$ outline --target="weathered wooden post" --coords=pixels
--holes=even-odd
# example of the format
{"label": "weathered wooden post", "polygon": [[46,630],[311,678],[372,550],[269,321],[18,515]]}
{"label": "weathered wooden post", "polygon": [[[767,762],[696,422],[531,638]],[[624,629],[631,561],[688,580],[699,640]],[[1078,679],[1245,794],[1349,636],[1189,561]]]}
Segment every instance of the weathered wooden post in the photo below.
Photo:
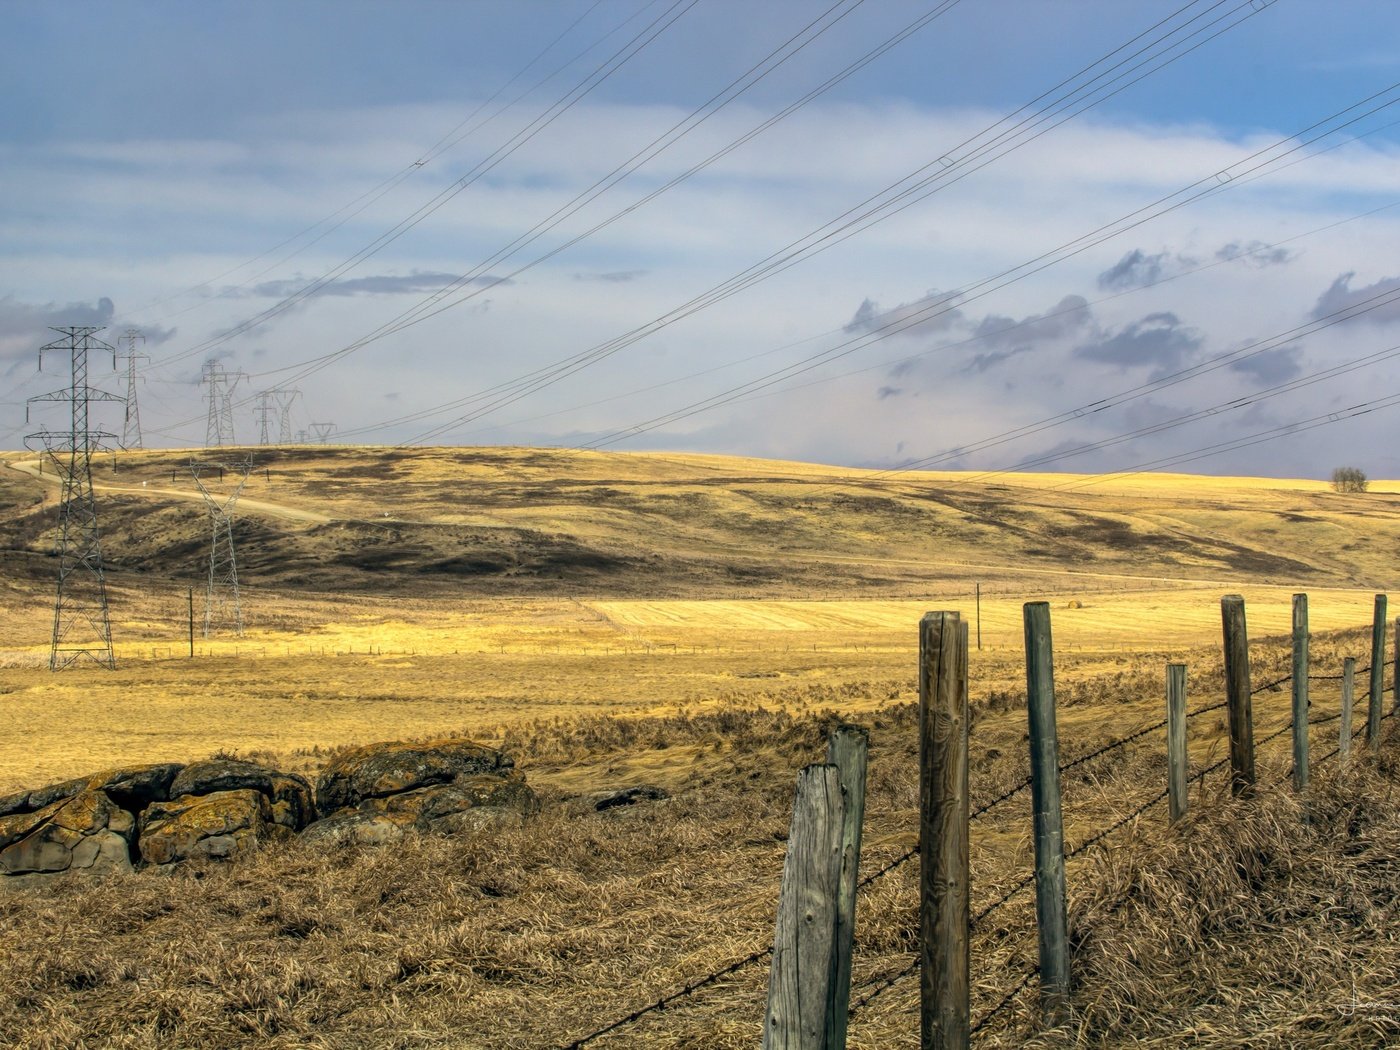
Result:
{"label": "weathered wooden post", "polygon": [[189,649],[189,658],[194,658],[194,609],[193,588],[188,588],[188,627]]}
{"label": "weathered wooden post", "polygon": [[1394,646],[1393,701],[1392,711],[1400,716],[1400,616],[1395,619]]}
{"label": "weathered wooden post", "polygon": [[1239,595],[1225,595],[1221,600],[1224,641],[1224,655],[1230,742],[1231,776],[1231,792],[1236,796],[1251,793],[1256,780],[1252,722],[1252,708],[1248,643],[1244,598]]}
{"label": "weathered wooden post", "polygon": [[969,814],[967,747],[968,738],[967,629],[956,612],[927,613],[920,623],[920,850],[921,872],[920,932],[921,974],[921,1050],[964,1050],[969,1045],[970,977],[968,936],[970,927],[968,830]]}
{"label": "weathered wooden post", "polygon": [[1049,604],[1045,602],[1034,602],[1023,605],[1035,853],[1035,877],[1042,1013],[1046,1023],[1055,1027],[1068,1022],[1070,982],[1063,828],[1061,806],[1053,672],[1053,653]]}
{"label": "weathered wooden post", "polygon": [[838,899],[833,981],[828,1000],[825,1050],[844,1050],[846,1043],[857,887],[865,793],[869,731],[862,726],[842,725],[831,731],[828,740],[827,760],[838,767],[844,803],[842,832],[840,881]]}
{"label": "weathered wooden post", "polygon": [[844,808],[839,767],[829,764],[813,764],[799,773],[779,903],[762,1044],[763,1050],[827,1050],[826,1031],[834,958],[841,865]]}
{"label": "weathered wooden post", "polygon": [[1367,742],[1370,749],[1375,752],[1379,748],[1381,731],[1382,699],[1385,658],[1385,629],[1387,621],[1387,596],[1383,593],[1375,595],[1374,608],[1367,731]]}
{"label": "weathered wooden post", "polygon": [[1341,701],[1341,716],[1339,734],[1339,756],[1344,763],[1347,759],[1351,750],[1355,673],[1356,660],[1352,657],[1344,658]]}
{"label": "weathered wooden post", "polygon": [[1169,807],[1169,821],[1174,824],[1186,814],[1188,806],[1187,776],[1188,768],[1186,704],[1187,700],[1187,664],[1167,664],[1166,683],[1168,728],[1167,739]]}
{"label": "weathered wooden post", "polygon": [[1292,619],[1292,716],[1293,784],[1296,791],[1301,792],[1307,788],[1309,777],[1309,635],[1307,594],[1293,594]]}

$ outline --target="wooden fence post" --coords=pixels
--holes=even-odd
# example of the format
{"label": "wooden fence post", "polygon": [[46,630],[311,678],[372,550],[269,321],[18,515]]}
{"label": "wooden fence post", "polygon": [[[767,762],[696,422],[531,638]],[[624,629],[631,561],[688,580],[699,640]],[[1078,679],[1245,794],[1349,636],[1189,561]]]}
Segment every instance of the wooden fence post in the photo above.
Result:
{"label": "wooden fence post", "polygon": [[1292,619],[1292,710],[1293,784],[1296,791],[1301,792],[1307,788],[1309,777],[1309,645],[1308,600],[1306,593],[1293,594]]}
{"label": "wooden fence post", "polygon": [[1355,673],[1356,659],[1348,656],[1344,661],[1343,668],[1340,727],[1339,732],[1339,755],[1344,764],[1347,759],[1351,749]]}
{"label": "wooden fence post", "polygon": [[828,999],[825,1047],[829,1050],[844,1050],[846,1044],[857,885],[864,809],[869,731],[862,726],[840,725],[829,734],[827,760],[838,767],[844,803],[842,832],[840,881],[838,900],[833,982]]}
{"label": "wooden fence post", "polygon": [[1060,1026],[1069,1020],[1069,961],[1063,828],[1061,807],[1053,673],[1053,653],[1049,604],[1034,601],[1023,606],[1035,852],[1035,877],[1042,1014],[1047,1025]]}
{"label": "wooden fence post", "polygon": [[826,1050],[826,1023],[831,982],[841,867],[841,843],[844,809],[839,768],[829,764],[809,765],[799,773],[778,909],[762,1050]]}
{"label": "wooden fence post", "polygon": [[1169,806],[1169,821],[1174,824],[1186,814],[1188,806],[1188,768],[1186,705],[1187,699],[1187,664],[1167,664],[1166,682],[1168,727],[1167,738]]}
{"label": "wooden fence post", "polygon": [[1367,731],[1367,744],[1372,751],[1378,750],[1380,742],[1385,653],[1385,629],[1387,621],[1387,595],[1382,593],[1375,595],[1374,608]]}
{"label": "wooden fence post", "polygon": [[1395,714],[1400,715],[1400,615],[1395,618],[1394,641],[1394,647],[1393,700],[1392,710]]}
{"label": "wooden fence post", "polygon": [[1225,595],[1221,600],[1224,641],[1224,656],[1229,722],[1232,795],[1238,796],[1251,793],[1256,780],[1252,720],[1252,707],[1248,642],[1244,598],[1239,595]]}
{"label": "wooden fence post", "polygon": [[921,873],[920,932],[921,976],[921,1049],[964,1050],[969,1046],[970,1009],[968,829],[969,811],[967,748],[968,743],[967,631],[957,612],[926,613],[920,623],[920,849]]}

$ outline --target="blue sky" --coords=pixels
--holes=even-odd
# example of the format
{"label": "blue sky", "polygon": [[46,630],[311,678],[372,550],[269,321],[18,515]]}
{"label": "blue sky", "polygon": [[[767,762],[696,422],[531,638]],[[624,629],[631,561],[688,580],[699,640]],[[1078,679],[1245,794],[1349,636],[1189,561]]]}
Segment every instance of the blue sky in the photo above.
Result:
{"label": "blue sky", "polygon": [[[110,339],[134,326],[151,358],[139,394],[149,444],[189,446],[204,440],[203,362],[248,374],[236,391],[239,439],[254,440],[256,391],[295,382],[297,427],[333,420],[347,440],[671,448],[886,466],[922,461],[974,469],[1118,470],[1248,441],[1333,411],[1342,419],[1184,464],[1182,470],[1316,476],[1351,461],[1377,477],[1400,477],[1393,407],[1350,418],[1350,410],[1400,389],[1400,311],[1384,296],[1400,289],[1400,145],[1400,8],[1381,2],[1153,3],[962,0],[851,77],[709,165],[669,185],[939,3],[616,0],[583,3],[0,3],[0,377],[0,446],[17,448],[25,432],[23,400],[56,384],[33,368],[49,324],[104,323]],[[1203,28],[1233,26],[1079,116],[1002,152],[988,128],[1139,34]],[[910,174],[941,171],[932,195],[785,271],[542,384],[528,378],[656,320]],[[826,11],[831,27],[749,90],[513,255],[501,253]],[[654,18],[675,23],[524,145],[472,181],[471,172]],[[451,308],[360,347],[358,342],[465,275]],[[1291,153],[1286,137],[1374,95],[1354,123]],[[349,261],[441,193],[442,205],[353,265]],[[358,199],[344,221],[273,248]],[[435,151],[481,105],[468,136]],[[1133,391],[1138,395],[1091,414],[1079,408]],[[661,195],[571,243],[656,190]]]}

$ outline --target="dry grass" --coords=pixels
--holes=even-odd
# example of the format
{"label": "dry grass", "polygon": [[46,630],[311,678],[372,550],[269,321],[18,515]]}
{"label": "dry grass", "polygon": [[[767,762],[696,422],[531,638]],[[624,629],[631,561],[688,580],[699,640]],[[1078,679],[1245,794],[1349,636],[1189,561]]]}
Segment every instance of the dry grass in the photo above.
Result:
{"label": "dry grass", "polygon": [[[732,702],[711,710],[640,718],[549,719],[514,729],[507,742],[546,797],[544,814],[527,827],[477,836],[413,838],[403,849],[316,851],[291,843],[237,863],[0,896],[0,1044],[25,1048],[99,1046],[544,1048],[560,1046],[768,943],[771,931],[795,769],[819,756],[836,710],[794,715],[779,690],[761,705]],[[1197,817],[1168,832],[1161,807],[1070,865],[1077,1028],[1048,1042],[1090,1045],[1379,1045],[1400,1020],[1387,1006],[1400,966],[1393,936],[1400,825],[1393,744],[1378,765],[1360,757],[1345,776],[1322,770],[1306,808],[1287,793],[1267,791],[1255,803],[1230,804],[1212,780],[1196,797]],[[850,693],[824,699],[864,701],[873,739],[864,870],[873,871],[913,844],[917,801],[914,707],[901,697]],[[599,1046],[740,1048],[756,1044],[767,973],[762,960],[600,1041]],[[1078,768],[1065,777],[1067,840],[1075,844],[1155,791],[1164,774],[1156,736]],[[914,945],[917,864],[904,864],[863,891],[858,919],[856,999],[905,967]],[[1024,890],[976,928],[974,1015],[990,1009],[1034,958],[1033,905]],[[1025,774],[1024,727],[1015,695],[997,692],[977,700],[971,769],[974,800],[987,800]],[[1031,863],[1026,792],[974,825],[974,909],[1021,882]],[[1100,716],[1107,706],[1147,713],[1137,674],[1125,671],[1066,690],[1063,757],[1085,753],[1113,733]],[[905,978],[853,1019],[852,1048],[917,1046],[917,979]],[[589,790],[655,782],[673,791],[672,801],[595,814],[585,799]],[[1020,1045],[1037,1037],[1030,990],[981,1035],[986,1045]],[[1196,734],[1197,767],[1221,740],[1213,723]],[[1282,776],[1285,740],[1269,747],[1260,771]],[[1261,735],[1287,704],[1258,698]],[[1320,752],[1335,729],[1314,734]]]}
{"label": "dry grass", "polygon": [[[974,802],[993,798],[1025,775],[1020,603],[1044,597],[1054,610],[1063,758],[1161,718],[1162,663],[1188,660],[1192,708],[1219,700],[1218,595],[1239,589],[1249,598],[1256,685],[1287,673],[1288,594],[1311,593],[1315,665],[1326,675],[1365,648],[1372,591],[1393,585],[1400,485],[1342,498],[1317,483],[1151,476],[1076,492],[1064,477],[903,476],[716,457],[573,454],[519,450],[401,452],[320,448],[277,451],[251,489],[244,544],[249,634],[198,641],[198,659],[183,659],[186,589],[199,576],[204,529],[174,453],[125,454],[103,495],[120,667],[116,673],[43,671],[51,596],[52,494],[40,480],[0,467],[0,791],[50,782],[122,761],[190,760],[220,751],[310,772],[341,748],[370,740],[465,734],[507,746],[547,804],[534,824],[487,835],[414,839],[401,850],[316,852],[292,843],[237,863],[0,896],[0,1044],[18,1047],[555,1047],[769,943],[795,769],[821,756],[826,726],[847,717],[873,727],[865,870],[902,855],[916,839],[915,621],[928,608],[973,609],[973,583],[982,582],[983,651],[972,654]],[[1036,1034],[1033,987],[979,1036],[988,1045],[1377,1045],[1395,1041],[1394,865],[1400,862],[1392,758],[1320,776],[1305,815],[1286,792],[1230,806],[1213,780],[1198,789],[1198,816],[1170,833],[1160,806],[1070,865],[1076,953],[1076,1027],[1051,1037]],[[761,960],[596,1045],[724,1048],[756,1045],[767,974]],[[1066,839],[1078,844],[1161,789],[1164,764],[1157,735],[1074,768],[1065,778]],[[855,998],[869,996],[907,966],[915,937],[916,864],[903,864],[865,890],[860,907]],[[1023,889],[976,927],[973,1015],[991,1010],[1034,960],[1032,900]],[[1016,889],[1031,865],[1028,800],[1023,791],[973,826],[975,910]],[[852,1048],[916,1046],[917,980],[895,981],[852,1020]],[[672,801],[597,814],[588,793],[645,783],[666,787]],[[1195,720],[1189,742],[1197,769],[1224,754],[1224,719]],[[1288,695],[1255,697],[1259,737],[1287,723]],[[1281,776],[1286,737],[1271,744],[1261,768]],[[1313,704],[1335,709],[1336,683],[1317,684]],[[1314,747],[1330,750],[1332,725],[1314,730]]]}

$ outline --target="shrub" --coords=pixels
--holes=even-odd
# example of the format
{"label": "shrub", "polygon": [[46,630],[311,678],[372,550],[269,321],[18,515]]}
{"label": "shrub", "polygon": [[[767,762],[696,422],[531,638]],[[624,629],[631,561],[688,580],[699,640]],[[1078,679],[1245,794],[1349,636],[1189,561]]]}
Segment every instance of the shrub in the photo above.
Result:
{"label": "shrub", "polygon": [[1331,481],[1334,490],[1341,493],[1358,493],[1367,491],[1368,481],[1364,472],[1358,468],[1352,467],[1339,467],[1333,471]]}

